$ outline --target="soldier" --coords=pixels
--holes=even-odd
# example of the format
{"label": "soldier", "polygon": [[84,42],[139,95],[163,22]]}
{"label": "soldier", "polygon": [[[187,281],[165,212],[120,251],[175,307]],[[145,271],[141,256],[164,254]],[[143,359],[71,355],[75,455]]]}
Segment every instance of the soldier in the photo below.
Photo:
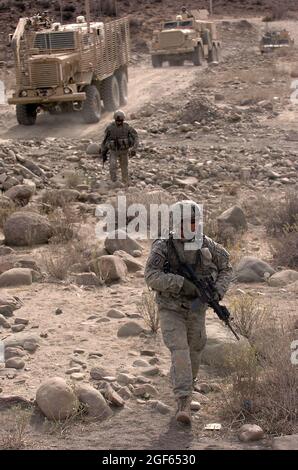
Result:
{"label": "soldier", "polygon": [[104,139],[101,146],[101,150],[103,154],[109,151],[110,165],[110,176],[112,181],[116,183],[117,177],[117,163],[119,159],[122,175],[122,180],[127,186],[129,182],[128,173],[128,153],[132,156],[136,155],[136,151],[139,143],[138,135],[135,129],[127,124],[125,121],[125,112],[119,110],[114,113],[114,121],[106,129]]}
{"label": "soldier", "polygon": [[[191,251],[185,244],[190,241],[186,235],[186,228],[191,223],[191,232],[196,233],[200,207],[193,201],[182,201],[172,206],[172,210],[179,210],[181,214],[181,228],[176,229],[176,237],[179,232],[181,238],[166,239],[158,239],[153,242],[150,254],[148,258],[145,270],[145,279],[148,286],[156,291],[156,301],[158,305],[162,335],[165,344],[171,352],[171,376],[174,394],[178,405],[176,420],[181,423],[190,424],[191,420],[190,404],[192,392],[195,386],[202,353],[206,340],[205,317],[207,306],[199,302],[196,288],[191,282],[179,274],[179,265],[178,254],[180,261],[191,265],[198,277],[212,277],[215,283],[217,300],[222,299],[228,288],[232,273],[232,268],[229,262],[229,254],[222,246],[205,236],[200,250],[196,244]],[[191,222],[189,214],[187,218],[187,209],[191,214]]]}
{"label": "soldier", "polygon": [[187,10],[185,6],[184,6],[182,7],[181,8],[181,15],[183,20],[186,20],[193,17],[193,15]]}

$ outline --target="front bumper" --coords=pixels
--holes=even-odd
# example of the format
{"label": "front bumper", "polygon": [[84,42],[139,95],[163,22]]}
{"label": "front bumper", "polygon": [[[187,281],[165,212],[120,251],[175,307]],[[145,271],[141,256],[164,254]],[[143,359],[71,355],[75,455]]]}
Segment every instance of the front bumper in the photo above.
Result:
{"label": "front bumper", "polygon": [[22,97],[18,97],[14,96],[8,99],[8,104],[43,104],[52,103],[71,102],[82,101],[86,100],[86,95],[84,91],[79,93],[73,93],[61,95],[53,95],[46,97],[34,96]]}

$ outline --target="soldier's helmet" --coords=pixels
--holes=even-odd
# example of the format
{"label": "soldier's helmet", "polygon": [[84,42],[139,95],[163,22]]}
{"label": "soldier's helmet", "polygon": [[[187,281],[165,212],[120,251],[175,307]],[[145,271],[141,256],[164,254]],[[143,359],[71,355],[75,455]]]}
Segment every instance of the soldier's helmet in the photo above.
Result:
{"label": "soldier's helmet", "polygon": [[181,21],[182,20],[182,16],[181,15],[177,15],[176,18],[177,21]]}
{"label": "soldier's helmet", "polygon": [[116,110],[118,111],[115,111],[114,115],[114,119],[116,120],[120,120],[124,121],[126,118],[126,117],[125,113],[121,110]]}
{"label": "soldier's helmet", "polygon": [[187,7],[183,6],[182,5],[181,10],[183,13],[186,12],[186,8]]}

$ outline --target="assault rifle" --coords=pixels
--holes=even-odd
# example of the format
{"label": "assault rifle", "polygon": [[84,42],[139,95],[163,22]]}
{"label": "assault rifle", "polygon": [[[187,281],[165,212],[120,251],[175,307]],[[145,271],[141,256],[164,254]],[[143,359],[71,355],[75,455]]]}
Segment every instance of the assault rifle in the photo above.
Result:
{"label": "assault rifle", "polygon": [[214,312],[216,313],[220,320],[222,320],[231,331],[239,342],[240,338],[233,328],[230,323],[231,315],[229,311],[226,306],[220,305],[218,300],[215,299],[216,289],[214,283],[210,278],[200,279],[197,277],[192,267],[187,264],[182,262],[174,245],[171,236],[169,241],[174,252],[180,267],[178,273],[182,276],[186,278],[191,282],[192,282],[197,289],[198,293],[198,297],[202,303],[206,304],[213,309]]}

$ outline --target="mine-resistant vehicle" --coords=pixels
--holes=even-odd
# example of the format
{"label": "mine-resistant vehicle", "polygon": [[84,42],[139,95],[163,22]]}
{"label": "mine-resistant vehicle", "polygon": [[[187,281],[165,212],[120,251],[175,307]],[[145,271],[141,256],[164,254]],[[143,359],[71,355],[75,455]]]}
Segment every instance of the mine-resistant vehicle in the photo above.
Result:
{"label": "mine-resistant vehicle", "polygon": [[153,39],[151,45],[151,55],[153,67],[161,67],[163,62],[167,62],[171,65],[183,65],[184,61],[190,61],[196,66],[202,65],[205,58],[209,62],[218,62],[220,58],[220,52],[221,44],[218,38],[215,24],[207,19],[196,10],[192,10],[188,18],[183,18],[182,15],[177,15],[175,19],[163,22],[160,27],[160,29],[153,32]]}
{"label": "mine-resistant vehicle", "polygon": [[270,52],[284,48],[288,48],[294,46],[294,41],[291,37],[288,31],[284,29],[280,31],[266,31],[262,37],[260,43],[260,49],[261,53],[265,53]]}
{"label": "mine-resistant vehicle", "polygon": [[86,123],[97,123],[101,116],[102,101],[106,110],[112,111],[127,103],[128,66],[130,54],[129,22],[127,18],[114,19],[107,22],[90,22],[82,16],[77,17],[75,24],[65,24],[55,23],[44,14],[38,14],[33,17],[20,19],[11,41],[15,59],[16,79],[16,88],[8,103],[16,105],[16,114],[18,122],[23,125],[33,125],[36,121],[37,113],[41,109],[53,114],[59,112],[80,111]]}

